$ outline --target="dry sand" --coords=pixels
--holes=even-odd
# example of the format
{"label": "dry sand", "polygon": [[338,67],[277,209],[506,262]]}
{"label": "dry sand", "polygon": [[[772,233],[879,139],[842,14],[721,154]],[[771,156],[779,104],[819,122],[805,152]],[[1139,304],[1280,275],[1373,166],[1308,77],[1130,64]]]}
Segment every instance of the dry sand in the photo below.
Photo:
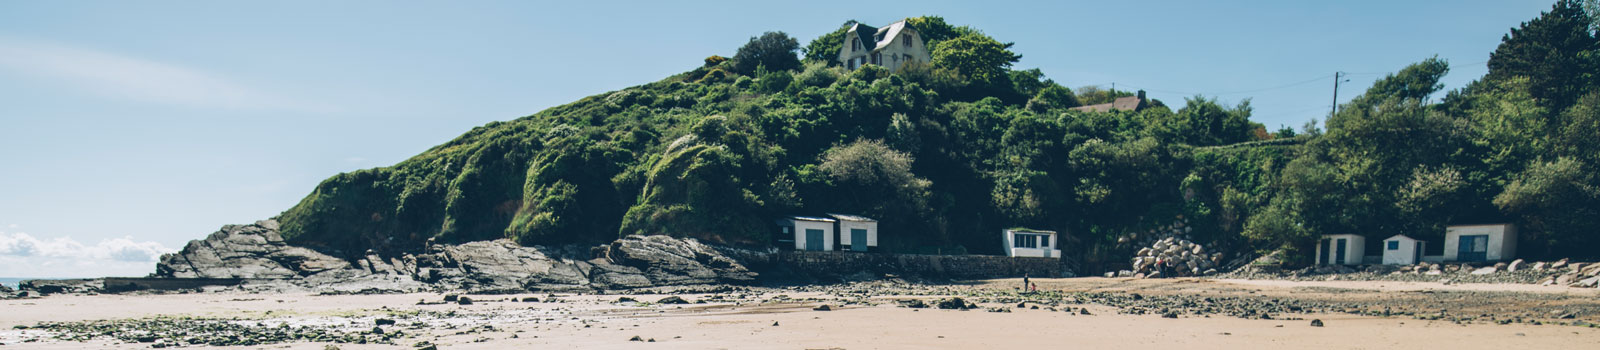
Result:
{"label": "dry sand", "polygon": [[[337,344],[340,349],[410,349],[417,341],[429,341],[447,349],[554,348],[563,349],[885,349],[1051,347],[1098,349],[1227,349],[1288,347],[1318,349],[1436,348],[1441,349],[1600,349],[1600,329],[1579,326],[1477,323],[1462,325],[1450,322],[1335,314],[1296,314],[1301,320],[1251,320],[1224,316],[1164,318],[1157,315],[1119,315],[1113,307],[1087,305],[1093,316],[993,303],[982,306],[1011,308],[1009,313],[903,308],[879,296],[875,306],[837,306],[856,299],[814,291],[769,290],[737,302],[678,305],[616,303],[617,295],[562,296],[563,303],[498,302],[501,298],[547,295],[477,296],[474,305],[416,305],[419,300],[438,301],[440,294],[326,296],[279,294],[83,295],[0,301],[0,349],[147,348],[151,345],[102,339],[86,343],[50,340],[43,330],[13,330],[14,326],[50,322],[148,318],[160,315],[285,321],[298,324],[347,325],[350,329],[371,328],[373,317],[415,311],[457,312],[460,316],[428,319],[426,334],[390,345]],[[1278,282],[1186,279],[1154,280],[1080,278],[1076,279],[1035,279],[1043,290],[1134,292],[1150,294],[1267,295],[1290,297],[1383,300],[1404,292],[1426,291],[1430,288],[1494,292],[1507,298],[1503,308],[1516,308],[1518,296],[1544,292],[1572,296],[1560,302],[1593,308],[1597,291],[1563,288],[1528,291],[1501,285],[1453,286],[1388,282]],[[328,344],[304,342],[237,347],[252,349],[322,349]],[[962,288],[1005,289],[1021,283],[1013,278],[966,283]],[[655,301],[666,295],[628,295],[641,301]],[[1307,319],[1323,319],[1326,327],[1311,327]],[[821,304],[833,304],[833,311],[812,311]],[[709,298],[702,294],[682,294],[687,299]],[[492,325],[494,330],[474,331],[483,325]],[[930,300],[936,296],[900,296]],[[629,341],[635,336],[656,342]],[[42,342],[21,342],[43,336]]]}

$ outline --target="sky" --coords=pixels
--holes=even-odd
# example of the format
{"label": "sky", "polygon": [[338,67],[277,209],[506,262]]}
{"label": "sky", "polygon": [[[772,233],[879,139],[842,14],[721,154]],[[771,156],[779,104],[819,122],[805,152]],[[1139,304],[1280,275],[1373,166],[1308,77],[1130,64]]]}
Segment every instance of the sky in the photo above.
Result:
{"label": "sky", "polygon": [[0,277],[140,276],[153,272],[155,259],[223,226],[270,218],[295,204],[323,179],[342,172],[391,165],[487,122],[513,119],[587,96],[655,81],[694,68],[710,55],[732,56],[739,46],[766,31],[783,31],[804,43],[852,19],[879,26],[906,17],[937,14],[953,24],[971,26],[1014,46],[1023,57],[1014,68],[1037,68],[1062,85],[1140,89],[1174,107],[1199,94],[1231,104],[1251,98],[1255,120],[1275,129],[1325,117],[1333,100],[1333,72],[1350,72],[1337,97],[1346,102],[1383,75],[1436,55],[1452,64],[1445,88],[1454,89],[1484,75],[1487,57],[1508,30],[1550,8],[1554,0],[1372,1],[1043,1],[783,2],[429,1],[273,1],[269,2],[123,1],[38,1],[0,1]]}

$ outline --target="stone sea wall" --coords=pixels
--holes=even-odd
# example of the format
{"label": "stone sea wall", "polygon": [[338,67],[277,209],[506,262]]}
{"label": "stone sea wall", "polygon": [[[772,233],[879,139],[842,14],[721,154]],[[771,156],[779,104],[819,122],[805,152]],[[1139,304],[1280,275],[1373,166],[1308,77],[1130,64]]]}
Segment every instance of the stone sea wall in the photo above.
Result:
{"label": "stone sea wall", "polygon": [[932,255],[873,253],[830,251],[792,251],[782,250],[761,252],[744,250],[736,251],[729,249],[721,252],[758,271],[785,270],[797,274],[817,276],[846,275],[863,272],[942,278],[963,279],[1018,277],[1025,275],[1036,277],[1068,277],[1072,275],[1057,258],[1015,257],[984,255]]}

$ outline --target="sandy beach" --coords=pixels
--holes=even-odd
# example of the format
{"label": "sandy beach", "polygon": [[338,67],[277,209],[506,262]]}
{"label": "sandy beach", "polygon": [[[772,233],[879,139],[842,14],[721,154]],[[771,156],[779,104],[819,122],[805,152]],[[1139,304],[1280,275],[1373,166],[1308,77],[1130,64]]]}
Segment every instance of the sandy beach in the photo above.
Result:
{"label": "sandy beach", "polygon": [[[1154,280],[1078,278],[1035,280],[1044,294],[1062,296],[1059,300],[1015,294],[1015,278],[946,284],[877,282],[837,287],[737,288],[715,293],[608,295],[536,294],[512,295],[472,295],[473,304],[443,303],[441,294],[339,295],[214,293],[158,295],[69,295],[0,301],[0,344],[17,349],[68,349],[87,348],[143,349],[155,346],[212,347],[169,335],[149,343],[97,336],[82,342],[55,339],[71,328],[35,326],[57,322],[211,319],[265,329],[283,326],[309,327],[353,334],[371,334],[378,318],[397,321],[379,330],[397,336],[387,344],[302,341],[272,342],[236,348],[341,349],[410,349],[430,345],[454,349],[537,348],[632,349],[860,349],[993,348],[1048,345],[1080,348],[1163,349],[1231,349],[1287,346],[1338,349],[1436,347],[1463,349],[1516,348],[1582,348],[1600,346],[1600,329],[1590,327],[1600,300],[1597,290],[1556,287],[1380,282],[1298,282],[1190,279]],[[1187,311],[1170,318],[1160,312],[1141,312],[1143,303],[1099,302],[1090,295],[1124,301],[1130,294],[1143,301],[1225,300],[1283,302],[1342,307],[1391,307],[1390,302],[1416,305],[1413,315],[1374,316],[1349,312],[1280,313],[1265,319]],[[918,300],[931,304],[950,295],[962,295],[979,308],[968,310],[905,307],[905,301]],[[1417,318],[1434,307],[1470,297],[1483,303],[1466,303],[1445,313],[1471,315],[1473,320]],[[1584,316],[1545,315],[1545,322],[1528,323],[1551,307],[1577,311]],[[689,304],[660,304],[655,301],[678,295]],[[1492,322],[1515,317],[1530,318],[1512,323]],[[1311,326],[1312,319],[1322,320],[1323,327]],[[828,312],[814,309],[828,304]]]}

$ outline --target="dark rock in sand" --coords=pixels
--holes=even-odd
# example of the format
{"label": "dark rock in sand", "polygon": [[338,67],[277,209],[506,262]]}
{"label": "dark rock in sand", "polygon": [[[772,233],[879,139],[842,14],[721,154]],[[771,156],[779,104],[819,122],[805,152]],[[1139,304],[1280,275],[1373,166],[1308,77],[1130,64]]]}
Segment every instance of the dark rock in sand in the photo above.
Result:
{"label": "dark rock in sand", "polygon": [[[77,294],[98,293],[103,292],[104,281],[100,279],[57,279],[55,280],[24,280],[19,283],[19,289],[22,293],[26,293],[37,296],[56,294]],[[18,294],[19,297],[23,294]]]}
{"label": "dark rock in sand", "polygon": [[1324,325],[1323,321],[1319,319],[1314,319],[1310,322],[1310,326],[1315,327],[1323,327]]}
{"label": "dark rock in sand", "polygon": [[380,318],[375,320],[375,324],[379,326],[388,325],[392,325],[396,324],[396,320],[391,319]]}
{"label": "dark rock in sand", "polygon": [[830,306],[824,304],[817,307],[813,308],[814,311],[831,311],[831,310]]}
{"label": "dark rock in sand", "polygon": [[950,297],[952,298],[942,299],[935,304],[938,309],[968,309],[969,307],[967,302],[961,298],[957,297]]}
{"label": "dark rock in sand", "polygon": [[473,299],[463,296],[464,297],[460,297],[457,301],[458,305],[472,305],[473,303]]}
{"label": "dark rock in sand", "polygon": [[668,296],[657,301],[657,304],[689,304],[689,302],[678,296]]}

